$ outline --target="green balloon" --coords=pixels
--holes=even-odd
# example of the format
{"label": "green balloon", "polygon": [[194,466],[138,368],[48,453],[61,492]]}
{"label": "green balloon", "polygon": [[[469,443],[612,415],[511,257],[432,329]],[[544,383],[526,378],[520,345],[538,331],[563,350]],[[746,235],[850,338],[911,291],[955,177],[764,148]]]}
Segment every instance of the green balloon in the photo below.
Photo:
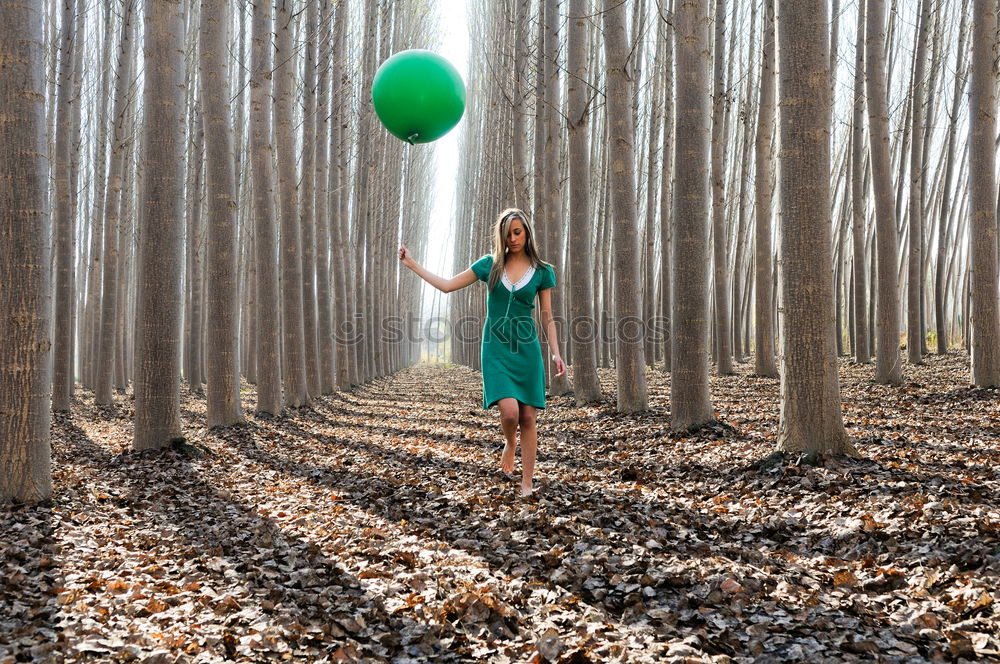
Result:
{"label": "green balloon", "polygon": [[421,48],[397,52],[381,64],[375,75],[372,85],[372,100],[377,116],[388,131],[397,137],[412,144],[432,142],[450,131],[459,121],[464,113],[466,90],[459,73],[451,63],[436,53]]}

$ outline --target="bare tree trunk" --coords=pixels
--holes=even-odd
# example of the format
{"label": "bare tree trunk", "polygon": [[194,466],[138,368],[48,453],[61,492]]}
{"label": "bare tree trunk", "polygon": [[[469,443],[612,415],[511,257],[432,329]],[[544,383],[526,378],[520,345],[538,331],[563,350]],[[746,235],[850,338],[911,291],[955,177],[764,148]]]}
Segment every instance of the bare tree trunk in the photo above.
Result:
{"label": "bare tree trunk", "polygon": [[898,384],[902,382],[902,373],[899,344],[899,299],[896,269],[898,242],[889,150],[888,116],[886,96],[887,89],[884,52],[885,0],[866,0],[866,84],[870,147],[876,210],[877,302],[876,382],[886,384]]}
{"label": "bare tree trunk", "polygon": [[707,345],[708,295],[708,213],[711,192],[709,188],[710,82],[710,54],[708,30],[708,0],[679,0],[674,23],[677,65],[676,94],[675,164],[684,164],[675,175],[672,256],[673,310],[671,324],[672,361],[671,398],[672,428],[681,429],[708,423],[714,418],[709,392]]}
{"label": "bare tree trunk", "polygon": [[663,139],[661,162],[660,232],[661,242],[660,264],[661,280],[660,296],[662,317],[659,322],[665,337],[662,345],[664,356],[663,369],[670,372],[672,360],[670,331],[672,314],[671,244],[672,240],[673,181],[674,137],[674,64],[673,1],[671,0],[670,20],[656,21],[664,39],[664,82]]}
{"label": "bare tree trunk", "polygon": [[780,189],[782,211],[780,236],[781,240],[782,340],[781,397],[778,448],[783,451],[855,454],[843,424],[834,329],[830,204],[830,143],[831,109],[829,78],[829,42],[827,5],[809,0],[779,0],[778,36],[781,65],[779,70],[781,170]]}
{"label": "bare tree trunk", "polygon": [[923,190],[924,174],[922,168],[924,153],[925,84],[924,77],[928,34],[931,17],[931,0],[922,0],[917,41],[914,57],[914,68],[912,94],[912,138],[910,160],[909,221],[909,238],[907,292],[907,351],[909,363],[922,364],[922,344],[924,333],[921,318],[921,309],[924,292],[923,272],[924,254],[923,250],[924,218]]}
{"label": "bare tree trunk", "polygon": [[280,204],[281,233],[280,254],[282,299],[283,375],[286,405],[296,407],[307,405],[310,401],[307,384],[306,369],[303,295],[302,291],[303,273],[301,231],[297,200],[297,174],[292,122],[295,82],[295,57],[292,38],[293,0],[276,0],[275,39],[274,136],[277,147],[278,189]]}
{"label": "bare tree trunk", "polygon": [[955,82],[950,115],[947,141],[945,170],[941,192],[940,214],[938,229],[937,266],[935,277],[935,316],[937,340],[937,353],[943,355],[948,353],[948,334],[945,315],[946,307],[945,268],[950,223],[945,222],[953,218],[953,208],[951,194],[951,184],[954,172],[956,135],[961,101],[968,75],[968,69],[964,64],[965,59],[968,22],[968,10],[963,6],[958,45],[956,55]]}
{"label": "bare tree trunk", "polygon": [[857,24],[855,51],[854,96],[851,139],[852,143],[852,190],[851,195],[852,205],[853,277],[854,291],[853,300],[854,340],[852,347],[856,363],[869,363],[871,358],[868,333],[869,323],[866,296],[868,291],[866,251],[866,238],[865,221],[867,200],[865,194],[867,181],[866,162],[864,151],[864,21],[858,19]]}
{"label": "bare tree trunk", "polygon": [[48,148],[46,135],[44,51],[41,8],[35,3],[9,3],[0,9],[0,62],[4,63],[0,84],[0,172],[0,284],[0,372],[0,503],[42,501],[51,495],[50,437],[52,368],[52,340],[50,334],[52,307],[50,260],[51,222],[48,200]]}
{"label": "bare tree trunk", "polygon": [[980,387],[1000,385],[1000,310],[998,306],[998,250],[996,162],[997,108],[997,60],[998,56],[997,25],[998,0],[973,0],[973,48],[970,90],[969,188],[971,201],[969,234],[971,267],[971,378],[973,384]]}
{"label": "bare tree trunk", "polygon": [[202,205],[202,176],[204,161],[204,128],[201,113],[201,101],[193,98],[192,117],[192,139],[190,143],[192,154],[189,165],[194,171],[189,192],[191,203],[188,221],[188,255],[187,278],[190,298],[186,329],[186,348],[188,349],[185,372],[190,391],[201,393],[203,384],[202,359],[202,337],[201,332],[203,321],[203,255],[204,243]]}
{"label": "bare tree trunk", "polygon": [[251,155],[255,217],[255,246],[257,315],[257,412],[279,415],[283,408],[281,373],[280,307],[277,262],[277,230],[275,218],[272,146],[270,135],[272,72],[273,53],[271,43],[273,33],[272,6],[268,0],[254,3],[252,27],[251,80]]}
{"label": "bare tree trunk", "polygon": [[607,104],[610,126],[608,147],[611,164],[609,183],[612,195],[615,273],[615,323],[617,394],[617,410],[626,414],[647,409],[647,398],[638,269],[638,240],[634,149],[635,135],[631,105],[634,85],[627,70],[629,51],[625,33],[624,8],[619,0],[604,0],[604,14]]}
{"label": "bare tree trunk", "polygon": [[206,344],[207,392],[207,423],[208,427],[233,425],[243,420],[239,394],[238,316],[237,213],[234,141],[228,85],[229,79],[228,29],[230,18],[230,0],[201,0],[200,82],[204,122],[207,127],[205,149],[208,212],[207,229],[207,304],[208,308]]}
{"label": "bare tree trunk", "polygon": [[320,14],[321,29],[319,42],[316,120],[317,120],[315,186],[317,260],[316,264],[318,316],[317,327],[319,362],[319,393],[328,394],[334,390],[336,367],[333,340],[334,309],[331,294],[331,231],[329,172],[332,154],[329,143],[330,130],[333,123],[329,102],[331,82],[330,50],[328,45],[332,43],[331,22],[333,8],[325,8]]}
{"label": "bare tree trunk", "polygon": [[113,370],[116,364],[115,353],[115,327],[119,306],[118,291],[120,275],[119,241],[124,165],[128,138],[127,127],[129,98],[128,92],[132,79],[132,47],[135,33],[134,0],[126,0],[123,7],[121,33],[119,44],[112,115],[113,127],[110,161],[104,208],[104,260],[103,281],[95,387],[95,403],[99,405],[113,405]]}
{"label": "bare tree trunk", "polygon": [[60,39],[59,70],[57,88],[55,152],[52,159],[55,205],[54,233],[55,287],[56,304],[54,310],[53,369],[52,410],[57,411],[69,411],[73,388],[73,376],[72,357],[73,337],[72,314],[74,294],[74,273],[75,225],[73,217],[70,156],[73,112],[71,104],[74,95],[72,64],[75,45],[74,28],[77,0],[63,0]]}
{"label": "bare tree trunk", "polygon": [[724,77],[726,0],[715,0],[715,21],[714,76],[711,156],[712,166],[713,200],[712,209],[713,231],[713,261],[715,313],[714,317],[715,345],[717,352],[717,374],[728,375],[733,374],[730,321],[729,282],[727,259],[727,234],[725,226],[725,166],[722,153],[726,150],[724,127],[727,103]]}
{"label": "bare tree trunk", "polygon": [[774,353],[773,305],[772,296],[772,247],[771,243],[772,227],[772,166],[773,160],[771,150],[774,120],[775,74],[775,33],[774,0],[766,0],[762,47],[761,75],[755,153],[755,284],[755,373],[760,376],[774,377],[778,375]]}
{"label": "bare tree trunk", "polygon": [[184,8],[182,3],[163,0],[147,6],[145,21],[145,72],[143,137],[145,168],[140,194],[140,250],[137,280],[135,378],[135,417],[134,448],[141,450],[165,446],[181,433],[179,383],[180,369],[181,272],[183,264],[183,246],[180,220],[182,216],[183,98],[184,83],[183,68]]}
{"label": "bare tree trunk", "polygon": [[[590,212],[590,167],[588,137],[588,129],[594,95],[588,85],[587,57],[589,9],[587,0],[570,0],[568,21],[567,78],[570,209],[569,225],[575,230],[569,237],[570,311],[570,330],[575,329],[575,321],[581,321],[582,329],[595,331],[594,306],[592,231],[592,218]],[[585,333],[580,335],[571,335],[570,343],[574,346],[573,383],[576,405],[583,405],[600,401],[601,393],[596,367],[596,334]]]}
{"label": "bare tree trunk", "polygon": [[307,2],[304,49],[305,53],[303,90],[304,100],[302,146],[302,190],[300,210],[300,224],[302,232],[302,275],[303,327],[305,339],[305,366],[308,392],[311,396],[320,394],[320,373],[318,339],[316,284],[316,206],[314,200],[316,189],[316,125],[317,121],[316,68],[316,31],[318,19],[316,2]]}

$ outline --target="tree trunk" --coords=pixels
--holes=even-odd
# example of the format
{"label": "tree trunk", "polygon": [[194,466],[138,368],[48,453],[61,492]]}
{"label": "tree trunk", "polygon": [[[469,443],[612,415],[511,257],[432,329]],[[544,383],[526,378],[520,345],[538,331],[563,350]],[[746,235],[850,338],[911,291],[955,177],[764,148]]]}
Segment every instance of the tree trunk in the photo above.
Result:
{"label": "tree trunk", "polygon": [[306,12],[305,39],[303,45],[305,54],[303,87],[304,105],[302,121],[302,190],[300,211],[302,271],[303,328],[305,339],[304,356],[308,394],[320,395],[320,378],[316,286],[316,206],[314,197],[316,192],[316,125],[317,121],[316,64],[316,36],[318,2],[308,2]]}
{"label": "tree trunk", "polygon": [[727,149],[724,129],[727,103],[724,77],[726,0],[715,0],[715,18],[714,75],[711,157],[713,192],[712,217],[713,229],[713,278],[715,310],[714,318],[715,346],[717,353],[717,374],[728,375],[733,373],[730,319],[729,280],[727,261],[727,238],[725,208],[725,165],[722,153]]}
{"label": "tree trunk", "polygon": [[183,259],[181,223],[183,208],[182,199],[184,59],[183,55],[184,7],[182,3],[163,0],[147,6],[145,21],[145,70],[143,139],[145,165],[140,193],[140,250],[137,280],[135,372],[135,427],[133,445],[138,450],[163,447],[181,433],[179,384],[180,370],[180,323],[182,311],[181,286]]}
{"label": "tree trunk", "polygon": [[684,164],[675,174],[672,255],[673,308],[671,324],[671,396],[672,428],[682,429],[707,423],[714,417],[709,394],[707,341],[708,299],[708,216],[710,196],[709,182],[710,88],[710,51],[708,37],[708,0],[679,0],[674,23],[676,55],[676,94],[675,164]]}
{"label": "tree trunk", "polygon": [[868,290],[867,274],[865,217],[867,200],[865,194],[867,181],[866,162],[864,151],[864,21],[857,20],[855,49],[854,99],[851,134],[852,148],[852,175],[851,179],[853,262],[853,297],[852,302],[854,326],[852,349],[856,363],[868,363],[871,359],[868,330],[869,324],[866,297]]}
{"label": "tree trunk", "polygon": [[969,242],[971,249],[971,379],[974,386],[983,387],[1000,385],[1000,310],[998,306],[998,265],[996,153],[995,138],[997,134],[997,0],[974,0],[970,102],[969,174],[970,206]]}
{"label": "tree trunk", "polygon": [[206,180],[208,208],[207,231],[207,331],[206,338],[207,398],[207,423],[208,427],[233,425],[243,420],[239,388],[238,323],[237,209],[234,141],[228,85],[229,80],[228,27],[231,15],[229,0],[201,0],[201,19],[200,74],[203,121],[207,128],[205,144]]}
{"label": "tree trunk", "polygon": [[617,411],[625,414],[647,409],[647,396],[644,355],[638,265],[635,259],[639,251],[638,241],[634,151],[635,135],[631,105],[634,84],[627,69],[629,50],[625,32],[623,4],[617,0],[604,0],[604,14],[607,104],[610,126],[608,147],[611,163],[609,185],[611,189],[614,251],[616,368],[617,384]]}
{"label": "tree trunk", "polygon": [[55,299],[54,317],[52,410],[57,411],[69,411],[74,379],[72,363],[73,331],[72,321],[75,273],[75,223],[73,217],[70,150],[73,118],[73,52],[75,47],[74,20],[77,10],[77,0],[63,0],[60,36],[59,70],[57,87],[58,99],[56,108],[55,153],[52,159],[55,205],[54,234],[54,263]]}
{"label": "tree trunk", "polygon": [[298,180],[294,149],[293,122],[293,109],[295,85],[295,57],[292,34],[293,0],[276,0],[275,31],[274,136],[277,147],[278,187],[281,227],[280,254],[282,300],[283,378],[286,405],[294,407],[308,405],[310,398],[307,386],[304,321],[304,308],[302,288],[303,272],[301,230],[296,197]]}
{"label": "tree trunk", "polygon": [[869,134],[876,214],[877,297],[876,382],[884,384],[898,384],[902,382],[902,374],[899,344],[899,299],[896,267],[898,252],[898,241],[889,149],[888,116],[886,95],[887,87],[884,50],[885,0],[866,0],[866,50],[865,65]]}
{"label": "tree trunk", "polygon": [[251,156],[255,221],[255,242],[257,322],[257,412],[279,415],[283,408],[281,373],[280,307],[277,262],[277,230],[275,218],[272,145],[270,135],[272,68],[273,53],[271,43],[273,33],[272,8],[270,1],[260,1],[253,6],[250,94]]}
{"label": "tree trunk", "polygon": [[574,346],[573,383],[576,405],[584,405],[600,401],[601,393],[596,367],[596,328],[594,315],[593,256],[591,241],[593,231],[590,210],[590,167],[588,137],[591,108],[594,98],[588,84],[587,58],[589,9],[586,0],[570,0],[567,28],[567,72],[567,118],[569,150],[570,225],[574,230],[569,239],[570,309],[570,324],[566,329],[577,330],[575,322],[580,321],[583,334],[572,334],[569,342]]}
{"label": "tree trunk", "polygon": [[829,42],[827,5],[809,0],[779,0],[778,27],[780,67],[779,71],[780,139],[781,252],[782,332],[781,395],[778,447],[782,451],[854,454],[843,424],[834,328],[830,202],[830,144],[831,108],[829,78]]}
{"label": "tree trunk", "polygon": [[37,3],[12,3],[0,8],[0,62],[4,63],[0,84],[0,171],[0,284],[0,368],[0,505],[9,502],[33,502],[46,499],[51,495],[50,428],[51,413],[52,349],[50,330],[53,304],[50,265],[51,222],[48,204],[48,148],[46,136],[44,50],[41,9]]}
{"label": "tree trunk", "polygon": [[924,254],[923,249],[924,221],[923,189],[924,177],[922,166],[924,155],[924,121],[925,85],[924,76],[929,26],[931,18],[931,0],[922,0],[920,13],[918,35],[914,57],[914,68],[912,94],[912,137],[910,161],[908,275],[907,280],[907,347],[908,361],[913,364],[922,364],[922,343],[924,335],[921,317],[921,309],[924,292],[923,271]]}
{"label": "tree trunk", "polygon": [[99,405],[113,405],[113,371],[116,365],[115,352],[115,327],[119,309],[118,290],[120,277],[119,268],[119,238],[124,166],[128,138],[127,125],[129,100],[128,91],[133,78],[132,49],[135,33],[134,0],[126,0],[123,7],[121,33],[119,44],[112,115],[113,127],[110,161],[104,208],[104,269],[95,386],[95,403]]}

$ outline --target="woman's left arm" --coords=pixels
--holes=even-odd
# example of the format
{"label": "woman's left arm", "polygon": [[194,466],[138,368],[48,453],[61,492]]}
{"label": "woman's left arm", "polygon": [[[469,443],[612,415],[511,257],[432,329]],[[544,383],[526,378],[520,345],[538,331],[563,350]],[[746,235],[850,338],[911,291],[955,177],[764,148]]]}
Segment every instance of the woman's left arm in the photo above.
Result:
{"label": "woman's left arm", "polygon": [[550,287],[537,292],[538,294],[543,328],[545,332],[545,336],[552,351],[553,359],[556,365],[556,376],[560,376],[564,374],[566,370],[559,348],[556,324],[553,317],[551,307],[551,300]]}

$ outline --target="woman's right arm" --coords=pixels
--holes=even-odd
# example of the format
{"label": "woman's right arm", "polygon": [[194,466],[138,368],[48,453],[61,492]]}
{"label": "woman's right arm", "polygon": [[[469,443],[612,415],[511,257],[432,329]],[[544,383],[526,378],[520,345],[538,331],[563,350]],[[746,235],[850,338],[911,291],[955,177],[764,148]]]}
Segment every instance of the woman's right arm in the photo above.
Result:
{"label": "woman's right arm", "polygon": [[400,261],[408,268],[434,287],[443,292],[448,293],[469,286],[477,281],[477,275],[469,268],[449,279],[433,274],[415,261],[405,245],[400,247],[399,254]]}

